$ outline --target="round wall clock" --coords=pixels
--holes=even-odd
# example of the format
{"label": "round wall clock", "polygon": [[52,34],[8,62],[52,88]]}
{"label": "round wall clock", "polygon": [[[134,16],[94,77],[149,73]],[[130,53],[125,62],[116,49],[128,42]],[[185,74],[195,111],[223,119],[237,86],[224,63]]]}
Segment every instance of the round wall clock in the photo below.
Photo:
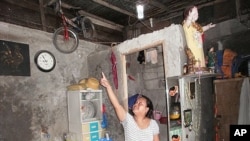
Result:
{"label": "round wall clock", "polygon": [[39,70],[43,71],[44,72],[49,72],[53,70],[56,64],[56,61],[54,55],[50,52],[46,50],[42,50],[38,52],[37,52],[34,59],[35,59],[35,62]]}
{"label": "round wall clock", "polygon": [[82,104],[81,108],[81,112],[82,120],[85,120],[90,118],[94,118],[96,111],[95,107],[93,102],[89,101],[84,101]]}

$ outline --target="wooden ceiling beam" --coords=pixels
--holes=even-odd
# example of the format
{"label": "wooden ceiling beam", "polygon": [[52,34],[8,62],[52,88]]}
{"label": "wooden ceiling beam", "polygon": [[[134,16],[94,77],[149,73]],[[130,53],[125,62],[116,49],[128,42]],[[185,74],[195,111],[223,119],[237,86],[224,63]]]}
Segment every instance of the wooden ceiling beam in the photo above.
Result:
{"label": "wooden ceiling beam", "polygon": [[[187,7],[183,6],[182,7],[174,9],[175,10],[171,10],[168,12],[164,13],[164,15],[162,15],[164,19],[164,20],[168,20],[182,15],[183,14],[183,10]],[[205,2],[201,4],[197,4],[198,9],[208,6],[214,5],[228,1],[226,0],[215,0],[210,2]],[[169,14],[174,13],[176,14],[171,15]],[[166,15],[170,15],[166,17],[163,16]]]}
{"label": "wooden ceiling beam", "polygon": [[102,26],[118,31],[122,32],[124,27],[125,26],[120,25],[105,19],[99,17],[89,13],[83,10],[79,10],[79,14],[80,14],[89,18],[90,18],[91,21],[95,24]]}
{"label": "wooden ceiling beam", "polygon": [[163,10],[167,10],[167,8],[163,3],[156,1],[152,0],[148,2],[150,3],[148,4],[150,4]]}
{"label": "wooden ceiling beam", "polygon": [[128,15],[132,17],[137,18],[137,15],[133,13],[132,13],[120,8],[110,4],[111,3],[108,3],[102,0],[91,0],[99,4],[114,10],[124,14]]}
{"label": "wooden ceiling beam", "polygon": [[44,9],[43,4],[43,0],[39,0],[39,4],[40,12],[42,27],[43,31],[46,31],[46,22]]}
{"label": "wooden ceiling beam", "polygon": [[20,7],[32,10],[38,12],[40,12],[39,6],[40,5],[36,4],[22,0],[21,0],[18,2],[15,0],[1,0],[8,3],[9,3],[13,5],[16,5]]}
{"label": "wooden ceiling beam", "polygon": [[[21,0],[17,2],[17,0],[0,0],[3,1],[12,5],[13,5],[27,9],[38,12],[42,12],[40,10],[40,5],[38,4],[36,4],[32,2],[28,2],[24,0]],[[47,14],[53,14],[55,13],[51,10],[47,8],[46,9],[45,11],[44,9],[44,13]]]}
{"label": "wooden ceiling beam", "polygon": [[49,0],[48,2],[44,4],[44,7],[51,5],[57,1],[58,0]]}
{"label": "wooden ceiling beam", "polygon": [[[94,24],[105,27],[111,29],[121,32],[123,31],[124,26],[120,25],[108,20],[102,18],[92,14],[83,10],[80,10],[78,11],[80,15],[88,17]],[[77,9],[75,8],[79,9],[76,7],[74,7],[65,3],[64,4],[63,1],[61,6],[66,9],[71,9],[69,8]],[[46,4],[51,4],[49,5],[53,4],[54,1],[55,3],[55,0],[51,0]]]}

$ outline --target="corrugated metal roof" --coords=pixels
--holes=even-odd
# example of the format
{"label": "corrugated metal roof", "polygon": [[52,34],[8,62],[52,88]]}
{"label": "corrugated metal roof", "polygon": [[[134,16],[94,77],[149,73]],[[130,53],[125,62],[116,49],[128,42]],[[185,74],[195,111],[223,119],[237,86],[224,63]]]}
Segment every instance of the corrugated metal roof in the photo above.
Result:
{"label": "corrugated metal roof", "polygon": [[128,21],[133,22],[137,20],[138,20],[136,16],[136,3],[139,1],[145,3],[145,10],[144,15],[145,13],[145,18],[143,19],[148,19],[151,17],[155,18],[169,15],[172,12],[182,12],[184,8],[188,5],[193,4],[197,5],[210,2],[215,0],[62,0],[63,3],[76,7],[80,7],[83,11],[94,15],[106,20],[111,21],[115,23],[120,25],[125,26],[129,25]]}

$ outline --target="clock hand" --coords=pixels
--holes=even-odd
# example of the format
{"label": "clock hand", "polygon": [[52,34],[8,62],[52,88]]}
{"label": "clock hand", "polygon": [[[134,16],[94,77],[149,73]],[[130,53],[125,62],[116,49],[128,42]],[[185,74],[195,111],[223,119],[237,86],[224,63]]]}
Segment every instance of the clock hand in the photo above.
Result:
{"label": "clock hand", "polygon": [[47,61],[44,56],[43,54],[42,56],[44,60],[44,62],[48,62]]}

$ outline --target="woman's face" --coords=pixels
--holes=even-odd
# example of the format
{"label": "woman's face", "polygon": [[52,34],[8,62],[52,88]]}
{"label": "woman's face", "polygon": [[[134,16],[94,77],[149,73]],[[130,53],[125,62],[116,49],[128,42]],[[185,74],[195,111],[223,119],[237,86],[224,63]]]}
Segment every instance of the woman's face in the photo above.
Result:
{"label": "woman's face", "polygon": [[193,7],[189,14],[191,17],[191,21],[194,22],[198,20],[198,15],[199,17],[198,12],[198,11],[197,7]]}
{"label": "woman's face", "polygon": [[141,97],[140,98],[139,97],[133,106],[133,113],[135,114],[140,113],[144,113],[146,116],[147,111],[148,113],[149,108],[147,106],[147,102],[145,98]]}

